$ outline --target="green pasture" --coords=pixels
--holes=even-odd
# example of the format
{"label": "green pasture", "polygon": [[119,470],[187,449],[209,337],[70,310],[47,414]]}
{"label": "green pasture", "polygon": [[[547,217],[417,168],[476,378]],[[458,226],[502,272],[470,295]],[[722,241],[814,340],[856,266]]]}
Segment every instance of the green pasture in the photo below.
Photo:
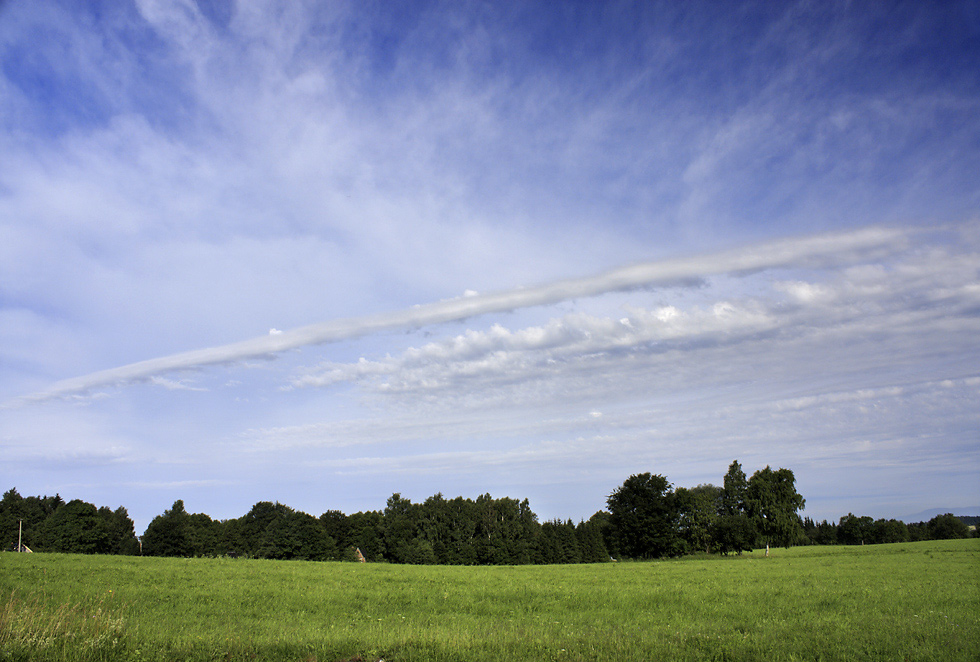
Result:
{"label": "green pasture", "polygon": [[535,660],[975,660],[980,658],[980,539],[854,547],[808,547],[773,550],[768,559],[759,551],[738,557],[688,558],[674,561],[567,566],[469,567],[2,553],[0,561],[0,660],[286,660],[330,662],[341,660]]}

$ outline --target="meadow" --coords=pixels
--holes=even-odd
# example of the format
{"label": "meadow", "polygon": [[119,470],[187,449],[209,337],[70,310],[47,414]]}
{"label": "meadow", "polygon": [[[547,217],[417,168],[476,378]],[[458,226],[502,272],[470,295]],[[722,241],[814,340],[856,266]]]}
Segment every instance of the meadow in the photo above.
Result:
{"label": "meadow", "polygon": [[468,567],[41,554],[0,553],[0,661],[224,660],[369,661],[594,660],[975,660],[980,658],[980,539],[867,546],[773,549],[768,559],[759,551],[736,557],[692,557],[670,561],[567,566]]}

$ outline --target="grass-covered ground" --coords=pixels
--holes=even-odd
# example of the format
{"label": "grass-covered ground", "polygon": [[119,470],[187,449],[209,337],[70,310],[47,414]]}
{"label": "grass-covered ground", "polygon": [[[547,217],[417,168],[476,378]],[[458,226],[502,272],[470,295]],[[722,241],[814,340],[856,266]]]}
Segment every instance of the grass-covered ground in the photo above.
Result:
{"label": "grass-covered ground", "polygon": [[726,558],[691,558],[674,561],[571,566],[449,567],[211,559],[181,559],[0,553],[0,660],[351,660],[630,660],[975,660],[980,658],[980,539],[858,547],[806,547]]}

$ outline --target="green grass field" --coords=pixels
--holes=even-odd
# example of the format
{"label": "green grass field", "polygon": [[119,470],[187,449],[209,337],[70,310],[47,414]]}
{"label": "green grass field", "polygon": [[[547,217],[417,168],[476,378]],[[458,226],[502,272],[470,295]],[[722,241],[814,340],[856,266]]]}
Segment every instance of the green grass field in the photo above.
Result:
{"label": "green grass field", "polygon": [[980,539],[856,547],[805,547],[725,558],[688,558],[677,561],[568,566],[448,567],[214,559],[173,559],[43,554],[0,554],[0,660],[286,660],[332,662],[338,660],[643,660],[973,660],[980,658]]}

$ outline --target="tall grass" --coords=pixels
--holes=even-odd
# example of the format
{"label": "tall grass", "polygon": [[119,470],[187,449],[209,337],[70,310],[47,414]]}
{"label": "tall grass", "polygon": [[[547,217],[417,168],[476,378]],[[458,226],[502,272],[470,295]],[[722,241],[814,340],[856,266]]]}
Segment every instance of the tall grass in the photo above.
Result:
{"label": "tall grass", "polygon": [[62,603],[52,607],[36,595],[25,600],[12,591],[6,601],[0,605],[0,660],[15,660],[55,659],[62,660],[105,660],[122,659],[126,644],[124,636],[124,619],[115,611],[100,603],[90,605]]}
{"label": "tall grass", "polygon": [[0,610],[0,659],[65,660],[295,660],[326,662],[341,660],[655,660],[976,660],[980,652],[980,540],[965,540],[858,547],[820,547],[774,550],[769,559],[756,552],[739,557],[577,566],[448,567],[210,559],[170,559],[0,554],[0,588],[10,599]]}

